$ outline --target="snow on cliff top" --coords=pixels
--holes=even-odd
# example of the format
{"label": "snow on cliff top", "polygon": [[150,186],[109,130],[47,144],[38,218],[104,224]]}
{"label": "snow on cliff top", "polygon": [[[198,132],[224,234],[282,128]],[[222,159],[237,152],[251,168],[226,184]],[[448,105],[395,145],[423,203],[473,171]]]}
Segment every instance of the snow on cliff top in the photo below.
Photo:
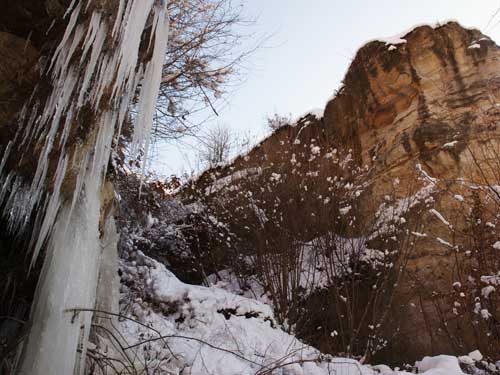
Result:
{"label": "snow on cliff top", "polygon": [[311,115],[319,119],[323,118],[324,114],[324,107],[322,108],[314,108],[307,111],[302,114],[296,118],[291,122],[290,126],[296,126],[300,120],[304,118],[309,115]]}
{"label": "snow on cliff top", "polygon": [[392,36],[388,37],[377,38],[371,39],[362,44],[361,48],[367,44],[371,42],[377,41],[392,45],[396,45],[406,43],[406,39],[403,38],[419,27],[430,27],[434,29],[441,27],[449,23],[456,23],[460,25],[466,29],[477,29],[474,27],[466,26],[457,20],[452,19],[448,19],[441,22],[433,23],[424,23],[416,24],[405,31]]}
{"label": "snow on cliff top", "polygon": [[[389,46],[388,50],[391,51],[397,49],[397,45],[403,44],[407,42],[407,41],[404,37],[415,30],[416,28],[426,26],[433,28],[437,28],[445,25],[451,22],[455,22],[460,24],[458,21],[451,19],[440,23],[430,24],[423,23],[415,25],[405,31],[392,36],[370,39],[363,43],[361,45],[357,50],[359,50],[368,44],[375,41],[382,42]],[[335,94],[328,98],[324,106],[321,108],[312,109],[304,113],[296,118],[290,125],[294,126],[303,118],[310,114],[314,116],[318,119],[321,119],[324,115],[324,109],[331,100],[335,98],[336,94]],[[349,64],[344,75],[345,76],[351,64]],[[471,27],[461,26],[467,29],[474,29]]]}

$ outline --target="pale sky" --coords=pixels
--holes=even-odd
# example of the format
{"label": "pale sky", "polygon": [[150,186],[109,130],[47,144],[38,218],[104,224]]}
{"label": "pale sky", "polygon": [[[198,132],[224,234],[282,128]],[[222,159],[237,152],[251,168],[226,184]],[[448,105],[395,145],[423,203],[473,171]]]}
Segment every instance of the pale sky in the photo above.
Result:
{"label": "pale sky", "polygon": [[[295,118],[311,109],[323,107],[340,83],[357,50],[367,41],[399,34],[419,24],[443,23],[448,20],[456,20],[464,26],[477,28],[500,44],[500,14],[493,15],[500,7],[500,0],[333,0],[244,0],[244,14],[258,20],[250,31],[257,36],[272,35],[265,43],[265,47],[253,54],[247,63],[246,80],[227,96],[225,104],[220,103],[218,107],[219,116],[208,127],[220,123],[226,124],[236,132],[252,132],[258,139],[266,135],[265,116],[273,113],[290,114]],[[158,157],[152,162],[151,169],[164,176],[190,170],[195,167],[196,150],[185,143],[181,145],[166,145],[157,150]]]}

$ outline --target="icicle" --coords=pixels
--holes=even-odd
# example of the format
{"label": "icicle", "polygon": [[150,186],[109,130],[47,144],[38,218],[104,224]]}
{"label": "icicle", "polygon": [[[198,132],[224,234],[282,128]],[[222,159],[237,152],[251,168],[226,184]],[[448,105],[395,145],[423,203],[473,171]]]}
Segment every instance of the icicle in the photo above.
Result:
{"label": "icicle", "polygon": [[1,188],[0,189],[0,206],[3,202],[9,187],[11,186],[11,181],[14,176],[14,174],[13,173],[9,173],[8,175],[1,180],[0,181]]}
{"label": "icicle", "polygon": [[63,16],[63,18],[65,18],[70,14],[73,9],[75,5],[76,0],[72,0],[68,8]]}
{"label": "icicle", "polygon": [[154,46],[154,50],[152,58],[148,63],[145,71],[145,75],[142,84],[142,89],[146,91],[141,96],[139,104],[138,114],[134,126],[134,131],[132,149],[138,150],[143,146],[145,150],[145,154],[143,162],[143,171],[147,160],[149,145],[149,137],[153,121],[153,117],[156,101],[160,87],[162,70],[164,59],[164,55],[161,51],[166,50],[166,42],[168,31],[168,25],[164,8],[159,8],[154,15],[154,21],[152,33],[154,32],[155,36]]}
{"label": "icicle", "polygon": [[30,269],[32,268],[42,246],[54,222],[59,209],[61,203],[60,198],[60,191],[66,172],[67,164],[68,160],[66,155],[60,162],[58,166],[56,171],[53,192],[48,202],[48,206],[45,212],[45,216],[38,236],[38,240],[35,247],[30,265]]}
{"label": "icicle", "polygon": [[[119,9],[118,7],[117,17],[116,17],[114,26],[112,32],[112,37],[115,37],[117,33],[121,26],[121,24],[123,17],[124,4],[124,0],[120,0]],[[129,1],[127,4],[127,12],[125,13],[128,13],[128,10],[131,3]]]}
{"label": "icicle", "polygon": [[[11,148],[12,150],[13,142],[11,141],[9,141],[4,151],[2,159],[0,163],[0,176],[1,176],[7,160],[10,154]],[[0,202],[1,204],[1,199]]]}
{"label": "icicle", "polygon": [[144,29],[153,4],[153,0],[133,0],[128,15],[126,15],[125,25],[122,25],[124,32],[121,38],[121,44],[119,48],[119,55],[117,56],[119,60],[118,70],[112,92],[114,97],[117,92],[124,90],[127,91],[131,89],[130,84],[130,80],[137,65],[138,56],[142,33]]}
{"label": "icicle", "polygon": [[87,92],[88,87],[92,77],[95,72],[96,67],[99,56],[102,52],[103,47],[107,32],[107,26],[103,23],[97,26],[96,34],[94,39],[92,43],[92,51],[89,62],[86,69],[83,81],[78,100],[78,107],[80,108],[82,105]]}
{"label": "icicle", "polygon": [[[19,232],[35,219],[31,242],[33,247],[32,266],[45,243],[47,249],[32,311],[32,328],[26,343],[20,374],[61,374],[82,373],[87,340],[90,327],[91,313],[68,314],[65,309],[79,307],[93,307],[95,300],[96,282],[101,248],[99,239],[100,195],[110,157],[113,137],[118,137],[130,106],[140,86],[138,113],[135,120],[134,147],[137,151],[143,147],[147,155],[155,102],[159,89],[168,33],[165,2],[156,0],[120,0],[115,17],[102,14],[99,7],[91,7],[93,0],[81,1],[73,0],[67,14],[69,21],[60,43],[53,55],[47,71],[53,79],[53,89],[44,104],[35,102],[35,92],[20,115],[20,126],[15,138],[4,151],[0,167],[0,202],[4,202],[4,216],[9,219],[9,231]],[[6,173],[4,169],[12,154],[10,150],[19,148],[19,144],[40,146],[39,160],[34,176],[29,184],[14,173]],[[93,123],[82,145],[66,144],[79,119],[80,110],[84,107],[93,111]],[[149,49],[153,58],[142,66],[138,61],[143,31],[148,27],[147,20],[152,20]],[[64,197],[61,193],[68,171],[77,175],[72,196]],[[52,182],[50,192],[46,190],[49,176]],[[53,165],[57,165],[54,175],[48,175]],[[76,348],[82,344],[78,355]],[[76,58],[77,51],[82,54]]]}
{"label": "icicle", "polygon": [[[56,69],[54,72],[57,75],[54,78],[58,79],[63,76],[65,76],[71,59],[72,58],[77,47],[79,46],[84,34],[84,30],[83,26],[79,25],[75,28],[73,37],[70,45],[67,51],[64,49],[64,60]],[[68,103],[63,103],[66,104]],[[59,65],[59,61],[58,64]]]}
{"label": "icicle", "polygon": [[80,59],[80,63],[82,64],[90,48],[93,44],[100,26],[101,20],[101,14],[99,13],[93,13],[92,16],[87,32],[84,42],[84,45],[82,54]]}
{"label": "icicle", "polygon": [[[100,205],[99,194],[101,182],[100,174],[93,174],[87,170],[84,194],[79,204],[72,213],[70,202],[64,203],[47,247],[47,254],[35,297],[36,304],[32,318],[33,324],[26,345],[20,375],[53,374],[80,374],[82,365],[78,359],[84,353],[78,353],[76,349],[87,340],[92,316],[89,312],[73,313],[65,311],[66,309],[93,306],[95,301],[96,282],[100,253],[99,228]],[[72,230],[65,230],[69,222]],[[80,349],[85,350],[83,344]]]}
{"label": "icicle", "polygon": [[[81,4],[79,2],[77,6],[72,12],[70,19],[62,39],[55,52],[52,58],[49,70],[50,70],[57,60],[61,51],[62,51],[71,35],[75,26],[80,13]],[[72,8],[68,8],[68,12],[69,10]]]}
{"label": "icicle", "polygon": [[[24,135],[20,145],[21,147],[26,144],[27,140],[32,136],[32,130],[38,116],[38,114],[40,103],[36,102],[32,108],[30,117],[28,119],[24,133]],[[22,115],[19,117],[24,118]],[[0,169],[0,173],[1,175],[1,171]]]}
{"label": "icicle", "polygon": [[[78,166],[78,172],[77,176],[70,209],[70,217],[78,200],[80,196],[83,186],[85,175],[88,165],[90,157],[88,154],[82,156],[83,160],[81,162]],[[75,152],[75,156],[80,153]],[[68,224],[69,226],[69,221]]]}

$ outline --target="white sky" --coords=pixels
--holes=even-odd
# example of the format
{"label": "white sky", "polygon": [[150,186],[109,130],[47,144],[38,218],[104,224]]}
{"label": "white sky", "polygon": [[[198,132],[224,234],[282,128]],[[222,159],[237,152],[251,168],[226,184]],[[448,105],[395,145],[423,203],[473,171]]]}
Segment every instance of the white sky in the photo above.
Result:
{"label": "white sky", "polygon": [[[500,0],[338,0],[244,0],[244,14],[257,19],[257,23],[250,31],[256,35],[273,34],[265,44],[268,48],[262,48],[251,57],[247,64],[249,66],[245,81],[226,97],[228,103],[218,105],[219,117],[211,124],[221,123],[226,124],[237,132],[250,132],[260,139],[265,135],[265,116],[273,113],[290,114],[294,118],[313,108],[321,108],[339,85],[357,49],[369,40],[399,34],[417,24],[432,24],[452,19],[465,26],[477,28],[499,43],[500,39],[500,14],[493,15],[500,7]],[[160,175],[168,176],[173,173],[188,172],[195,167],[196,149],[183,145],[166,145],[157,149],[157,156],[150,167]]]}

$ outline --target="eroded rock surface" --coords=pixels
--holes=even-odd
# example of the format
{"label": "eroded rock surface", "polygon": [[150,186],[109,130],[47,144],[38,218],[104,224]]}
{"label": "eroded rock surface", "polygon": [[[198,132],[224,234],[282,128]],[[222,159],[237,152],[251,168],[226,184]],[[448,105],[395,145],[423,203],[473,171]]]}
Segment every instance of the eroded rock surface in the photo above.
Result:
{"label": "eroded rock surface", "polygon": [[[420,168],[426,175],[460,191],[460,183],[465,180],[471,183],[498,183],[497,176],[490,162],[498,155],[500,132],[500,49],[494,42],[477,30],[466,29],[454,22],[435,27],[425,26],[416,28],[403,37],[405,43],[392,44],[380,41],[370,42],[359,50],[336,96],[327,104],[322,118],[308,114],[293,125],[280,128],[247,155],[238,158],[229,166],[206,172],[198,181],[198,185],[217,196],[214,174],[219,182],[242,171],[272,168],[280,153],[291,155],[294,145],[308,145],[312,142],[322,149],[338,148],[346,151],[352,149],[354,157],[360,166],[366,165],[371,168],[370,192],[358,212],[358,217],[371,217],[393,187],[395,179],[399,181],[396,192],[401,199],[415,192],[426,183],[417,180],[416,167]],[[408,261],[408,273],[412,275],[400,290],[396,307],[403,339],[394,349],[394,353],[400,352],[400,358],[412,359],[427,354],[466,352],[479,345],[484,340],[471,332],[460,334],[471,338],[453,346],[449,339],[455,329],[468,330],[457,323],[452,327],[443,327],[436,305],[435,295],[449,290],[457,276],[456,257],[453,250],[438,242],[436,238],[449,238],[450,228],[434,215],[424,219],[427,230],[431,235],[424,239]],[[452,215],[457,205],[449,195],[437,194],[434,198],[443,218]]]}

